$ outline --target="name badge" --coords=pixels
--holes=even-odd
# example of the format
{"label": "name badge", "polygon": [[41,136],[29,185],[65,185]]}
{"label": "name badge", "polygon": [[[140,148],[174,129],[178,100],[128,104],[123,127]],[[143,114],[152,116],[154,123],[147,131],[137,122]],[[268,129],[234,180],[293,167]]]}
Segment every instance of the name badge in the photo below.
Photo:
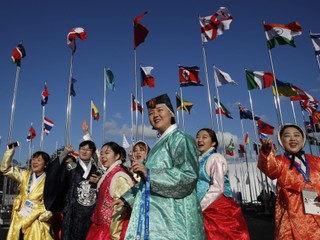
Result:
{"label": "name badge", "polygon": [[24,203],[20,211],[18,212],[19,214],[20,215],[24,217],[28,217],[31,213],[35,205],[36,204],[32,201],[27,199]]}
{"label": "name badge", "polygon": [[320,204],[318,196],[316,191],[308,190],[304,190],[302,191],[304,207],[306,215],[307,214],[320,215]]}

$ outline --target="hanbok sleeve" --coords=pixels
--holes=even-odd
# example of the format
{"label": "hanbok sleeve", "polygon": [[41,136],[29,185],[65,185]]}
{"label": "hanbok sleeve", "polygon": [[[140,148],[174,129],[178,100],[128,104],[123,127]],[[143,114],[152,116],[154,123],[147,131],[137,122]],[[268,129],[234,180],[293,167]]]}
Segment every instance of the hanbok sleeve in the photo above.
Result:
{"label": "hanbok sleeve", "polygon": [[[131,178],[126,174],[122,172],[117,172],[114,176],[111,181],[110,186],[110,195],[113,199],[117,199],[119,198],[127,191],[133,186],[133,182]],[[122,230],[122,221],[123,212],[127,210],[127,208],[123,207],[115,207],[112,216],[110,225],[110,229],[111,239],[120,239],[120,235]]]}
{"label": "hanbok sleeve", "polygon": [[196,147],[194,139],[190,136],[182,135],[174,138],[167,142],[165,148],[167,149],[167,153],[157,157],[157,158],[161,157],[163,162],[168,163],[168,167],[164,168],[150,168],[150,186],[152,194],[157,194],[169,198],[183,198],[191,194],[194,190],[196,186],[198,175],[198,167]]}
{"label": "hanbok sleeve", "polygon": [[277,160],[275,156],[273,151],[272,150],[268,156],[267,156],[260,150],[259,158],[258,163],[258,168],[266,175],[271,179],[276,179],[280,176],[283,165],[282,161]]}
{"label": "hanbok sleeve", "polygon": [[227,170],[226,161],[222,155],[218,154],[213,154],[211,158],[210,156],[206,164],[206,170],[211,179],[211,183],[207,192],[202,199],[200,203],[203,212],[208,206],[209,206],[220,196],[224,193],[224,176]]}
{"label": "hanbok sleeve", "polygon": [[18,167],[12,167],[11,164],[13,157],[14,153],[14,149],[9,149],[8,151],[7,149],[3,156],[1,165],[1,169],[0,169],[4,176],[8,177],[13,180],[18,182],[22,182],[22,179],[23,181],[25,174],[23,173],[27,171],[25,170],[23,170]]}

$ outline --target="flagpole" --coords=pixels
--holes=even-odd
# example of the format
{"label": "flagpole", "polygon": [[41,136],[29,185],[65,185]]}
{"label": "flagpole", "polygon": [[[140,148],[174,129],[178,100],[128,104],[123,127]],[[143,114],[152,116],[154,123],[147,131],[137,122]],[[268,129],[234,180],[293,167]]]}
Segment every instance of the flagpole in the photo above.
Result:
{"label": "flagpole", "polygon": [[91,102],[90,107],[90,134],[92,137],[92,117],[93,119],[92,114],[92,110],[93,102],[91,98],[91,100],[90,104]]}
{"label": "flagpole", "polygon": [[184,116],[183,101],[182,89],[180,85],[180,92],[181,100],[180,98],[181,102],[180,100],[181,104],[181,111],[182,121],[183,129],[185,132],[185,127]]}
{"label": "flagpole", "polygon": [[[255,140],[257,144],[257,150],[259,153],[259,144],[258,137],[257,128],[255,120],[255,116],[253,108],[253,104],[250,90],[248,90],[249,98],[250,105],[253,118],[253,127],[255,136]],[[264,181],[261,169],[260,172],[260,173],[262,189],[264,192],[265,188]]]}
{"label": "flagpole", "polygon": [[[251,202],[252,204],[253,200],[252,196],[251,183],[249,173],[249,167],[248,162],[247,151],[245,151],[245,155],[246,165],[247,170],[249,179],[249,191]],[[244,131],[243,120],[241,119],[240,121],[241,125],[242,135],[242,139],[246,138],[244,136]],[[246,146],[246,143],[245,144]]]}
{"label": "flagpole", "polygon": [[[275,105],[278,118],[278,123],[280,126],[283,125],[283,121],[281,107],[279,96],[277,85],[276,77],[273,62],[271,52],[271,51],[268,47],[268,51],[271,67],[272,71],[274,80],[274,84],[276,91],[276,98]],[[268,39],[266,31],[265,33],[266,39]],[[265,21],[264,20],[263,23],[263,27],[265,23]],[[278,105],[278,110],[277,108]]]}
{"label": "flagpole", "polygon": [[65,138],[65,146],[69,146],[70,144],[70,130],[71,112],[71,107],[72,103],[71,94],[70,95],[71,91],[72,78],[73,70],[73,60],[74,52],[71,53],[70,64],[69,76],[68,91],[67,106],[66,117],[66,121]]}
{"label": "flagpole", "polygon": [[[320,71],[320,65],[319,58],[319,54],[316,54],[316,50],[314,46],[313,46],[315,53],[315,55],[318,67],[319,71]],[[312,33],[310,29],[309,31],[309,35],[310,37]]]}
{"label": "flagpole", "polygon": [[44,122],[45,110],[45,106],[46,105],[42,106],[42,120],[41,131],[40,146],[40,150],[41,152],[43,148],[43,144],[44,130]]}
{"label": "flagpole", "polygon": [[105,127],[106,123],[106,93],[107,95],[106,90],[107,90],[106,87],[107,84],[106,79],[107,75],[106,77],[106,65],[104,68],[104,84],[103,89],[104,93],[103,108],[103,143],[106,143],[106,125]]}
{"label": "flagpole", "polygon": [[297,125],[297,122],[295,110],[293,101],[290,100],[291,104],[291,106],[293,114],[295,124]]}
{"label": "flagpole", "polygon": [[131,102],[130,100],[131,106],[131,145],[133,145],[134,141],[133,126],[134,128],[133,124],[134,126],[133,121],[133,95],[131,92],[131,99],[130,97]]}
{"label": "flagpole", "polygon": [[[177,107],[176,111],[176,115],[178,127],[180,125],[179,116],[179,112]],[[177,95],[178,95],[176,90],[175,92],[176,98],[177,100]]]}
{"label": "flagpole", "polygon": [[[316,144],[317,148],[316,147],[317,151],[319,157],[320,154],[319,146],[318,144],[319,138],[316,136],[314,131],[316,131],[316,127],[314,123],[313,122],[312,115],[309,114],[309,118],[311,118],[312,122],[312,127],[313,131],[312,132],[313,138],[317,139],[316,140]],[[311,148],[310,144],[309,145]],[[310,122],[311,124],[311,121]]]}
{"label": "flagpole", "polygon": [[[134,78],[135,94],[135,98],[138,99],[138,94],[137,77],[137,71],[136,67],[137,69],[136,56],[136,50],[134,47]],[[135,129],[136,131],[136,137],[135,139],[137,142],[138,138],[138,106],[136,102],[136,108],[137,108],[135,112],[135,121],[136,127],[135,125],[136,129]]]}
{"label": "flagpole", "polygon": [[143,93],[143,89],[144,88],[140,87],[141,97],[141,105],[142,109],[141,114],[141,123],[142,127],[141,125],[142,133],[141,133],[142,135],[142,139],[144,142],[144,115],[143,106],[144,98]]}
{"label": "flagpole", "polygon": [[212,130],[214,130],[214,126],[213,119],[212,114],[213,116],[212,108],[211,97],[210,88],[208,72],[206,56],[206,53],[204,43],[202,38],[201,37],[202,45],[202,49],[204,65],[205,77],[206,77],[207,89],[208,98],[209,108],[210,118],[211,126]]}
{"label": "flagpole", "polygon": [[15,106],[16,102],[16,98],[18,86],[19,78],[20,67],[18,66],[17,65],[16,72],[15,83],[14,88],[12,104],[11,109],[11,114],[9,130],[8,139],[8,144],[11,143],[12,139],[12,133],[14,118]]}

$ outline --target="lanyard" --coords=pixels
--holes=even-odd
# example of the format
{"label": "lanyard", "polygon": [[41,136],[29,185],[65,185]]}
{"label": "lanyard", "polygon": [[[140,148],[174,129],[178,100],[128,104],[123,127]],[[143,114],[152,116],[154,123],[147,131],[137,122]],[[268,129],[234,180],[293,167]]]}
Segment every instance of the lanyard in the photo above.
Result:
{"label": "lanyard", "polygon": [[29,195],[31,187],[33,173],[31,172],[28,183],[27,194],[28,195]]}
{"label": "lanyard", "polygon": [[134,239],[141,239],[142,228],[142,224],[143,220],[142,218],[144,214],[144,222],[145,226],[144,233],[144,239],[147,240],[149,239],[149,218],[150,198],[150,171],[151,170],[147,169],[147,176],[146,183],[143,185],[141,199],[139,215],[137,230],[136,238]]}
{"label": "lanyard", "polygon": [[303,171],[300,166],[295,163],[294,164],[294,165],[296,168],[304,178],[305,181],[307,182],[311,182],[310,178],[309,180],[310,171],[310,167],[306,158],[305,159],[303,162],[305,164],[306,168],[306,172]]}

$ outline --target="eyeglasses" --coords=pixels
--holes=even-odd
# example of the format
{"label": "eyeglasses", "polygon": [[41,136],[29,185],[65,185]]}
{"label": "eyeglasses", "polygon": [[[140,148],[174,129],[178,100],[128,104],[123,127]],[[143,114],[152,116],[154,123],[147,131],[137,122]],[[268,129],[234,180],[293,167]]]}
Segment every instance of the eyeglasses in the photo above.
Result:
{"label": "eyeglasses", "polygon": [[88,152],[92,151],[92,149],[86,148],[80,148],[80,151],[84,151]]}

